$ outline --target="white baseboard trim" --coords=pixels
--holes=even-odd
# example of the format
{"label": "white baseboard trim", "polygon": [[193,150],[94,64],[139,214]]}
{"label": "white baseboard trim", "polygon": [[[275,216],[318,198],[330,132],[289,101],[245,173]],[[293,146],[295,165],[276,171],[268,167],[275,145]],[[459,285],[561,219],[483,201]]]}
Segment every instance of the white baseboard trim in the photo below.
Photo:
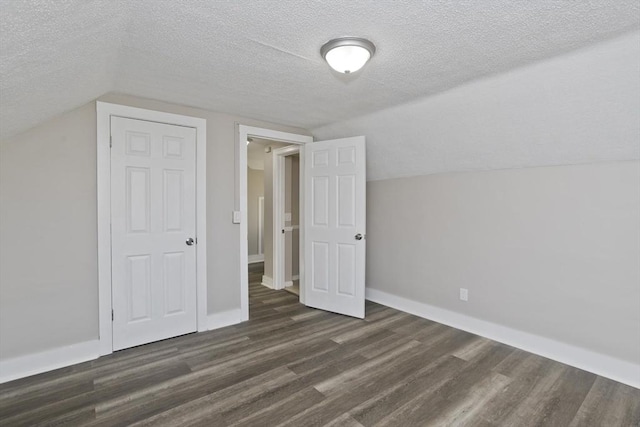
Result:
{"label": "white baseboard trim", "polygon": [[[70,345],[4,360],[0,360],[0,384],[18,379],[96,359],[100,356],[100,340],[94,340]],[[242,322],[241,309],[234,309],[218,313],[207,315],[207,329],[212,330],[236,324]]]}
{"label": "white baseboard trim", "polygon": [[640,389],[640,365],[540,336],[479,319],[459,313],[418,302],[373,289],[366,289],[366,299],[387,306],[481,336],[590,372],[631,386]]}
{"label": "white baseboard trim", "polygon": [[261,284],[271,289],[274,289],[273,280],[271,277],[265,276],[263,274]]}
{"label": "white baseboard trim", "polygon": [[229,326],[243,322],[242,321],[242,314],[241,309],[237,309],[229,310],[218,313],[210,314],[207,317],[208,329],[212,330]]}
{"label": "white baseboard trim", "polygon": [[2,383],[29,376],[61,368],[99,358],[99,340],[94,340],[56,348],[49,350],[8,359],[4,360],[0,360],[0,383]]}
{"label": "white baseboard trim", "polygon": [[249,255],[248,258],[248,264],[250,264],[262,262],[264,261],[264,254],[257,254],[253,255]]}
{"label": "white baseboard trim", "polygon": [[300,276],[299,278],[299,275],[293,275],[292,278],[293,281],[298,280],[299,280]]}

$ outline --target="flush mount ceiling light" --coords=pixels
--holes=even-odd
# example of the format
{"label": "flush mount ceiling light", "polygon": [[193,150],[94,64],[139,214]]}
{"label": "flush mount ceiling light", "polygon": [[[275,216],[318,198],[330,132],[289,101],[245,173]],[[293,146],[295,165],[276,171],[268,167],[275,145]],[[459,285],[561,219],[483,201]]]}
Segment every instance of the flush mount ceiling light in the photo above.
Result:
{"label": "flush mount ceiling light", "polygon": [[330,66],[335,70],[341,73],[350,73],[355,72],[362,68],[366,63],[374,54],[376,49],[374,44],[368,40],[362,38],[352,37],[342,37],[328,41],[321,48],[321,55]]}

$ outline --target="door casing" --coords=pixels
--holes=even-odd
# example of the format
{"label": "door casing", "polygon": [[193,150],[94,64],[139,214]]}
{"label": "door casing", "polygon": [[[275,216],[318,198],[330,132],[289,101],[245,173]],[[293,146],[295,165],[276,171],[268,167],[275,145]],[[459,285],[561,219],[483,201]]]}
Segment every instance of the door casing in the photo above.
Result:
{"label": "door casing", "polygon": [[[268,129],[237,124],[237,131],[238,139],[236,143],[237,163],[237,185],[236,192],[237,196],[236,207],[240,222],[240,270],[239,274],[240,282],[241,321],[249,320],[249,305],[248,260],[247,187],[247,138],[254,137],[292,144],[302,145],[313,142],[313,137],[305,135],[282,132]],[[301,259],[300,266],[300,286],[302,290],[304,280],[304,267]],[[300,214],[301,230],[304,217],[302,210]],[[302,244],[304,237],[301,231],[300,240]],[[301,150],[301,165],[303,161],[303,150]],[[301,205],[304,195],[300,193]]]}
{"label": "door casing", "polygon": [[143,109],[98,101],[96,105],[97,115],[97,211],[98,241],[98,291],[99,313],[99,355],[106,355],[113,352],[112,328],[112,306],[111,245],[111,157],[110,151],[111,117],[114,116],[196,128],[196,278],[197,300],[197,328],[198,332],[207,330],[206,228],[206,123],[205,119]]}

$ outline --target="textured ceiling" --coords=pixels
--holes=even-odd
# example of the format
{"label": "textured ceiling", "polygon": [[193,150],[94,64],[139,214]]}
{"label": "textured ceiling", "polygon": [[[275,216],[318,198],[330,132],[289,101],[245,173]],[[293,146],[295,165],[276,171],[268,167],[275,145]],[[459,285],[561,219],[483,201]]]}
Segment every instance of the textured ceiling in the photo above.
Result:
{"label": "textured ceiling", "polygon": [[[635,0],[586,0],[582,1],[528,0],[444,1],[242,0],[1,0],[0,5],[0,137],[15,134],[53,116],[76,107],[110,91],[119,92],[256,118],[309,129],[372,112],[442,91],[472,79],[502,71],[599,41],[639,27],[639,2]],[[331,72],[318,54],[320,46],[330,38],[351,34],[371,39],[377,46],[376,57],[360,72],[348,77]]]}
{"label": "textured ceiling", "polygon": [[640,30],[531,65],[471,82],[432,96],[314,129],[311,133],[319,140],[338,138],[351,135],[365,135],[367,140],[367,180],[376,180],[450,172],[503,169],[623,161],[640,159]]}

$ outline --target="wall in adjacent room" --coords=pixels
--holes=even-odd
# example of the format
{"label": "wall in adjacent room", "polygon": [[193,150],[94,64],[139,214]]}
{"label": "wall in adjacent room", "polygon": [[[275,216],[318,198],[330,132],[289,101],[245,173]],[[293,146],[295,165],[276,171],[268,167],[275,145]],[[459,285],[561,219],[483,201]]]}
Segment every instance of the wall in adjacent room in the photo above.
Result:
{"label": "wall in adjacent room", "polygon": [[255,255],[260,253],[259,248],[259,197],[264,197],[264,174],[263,170],[259,170],[248,168],[247,173],[247,185],[248,189],[247,193],[248,235],[248,255]]}
{"label": "wall in adjacent room", "polygon": [[299,205],[300,201],[299,196],[300,181],[299,172],[299,154],[289,156],[285,157],[285,213],[291,213],[291,221],[285,221],[285,226],[292,227],[292,230],[285,235],[285,266],[284,271],[285,275],[284,280],[288,282],[293,280],[294,276],[299,276],[299,238],[300,234],[299,225]]}
{"label": "wall in adjacent room", "polygon": [[264,246],[264,275],[267,281],[271,280],[273,277],[273,196],[273,154],[272,150],[264,155],[264,192],[265,196],[264,205]]}
{"label": "wall in adjacent room", "polygon": [[291,200],[292,224],[294,227],[292,234],[292,274],[293,278],[299,276],[300,252],[299,254],[300,234],[300,200],[299,196],[300,192],[300,155],[293,155],[291,158]]}

